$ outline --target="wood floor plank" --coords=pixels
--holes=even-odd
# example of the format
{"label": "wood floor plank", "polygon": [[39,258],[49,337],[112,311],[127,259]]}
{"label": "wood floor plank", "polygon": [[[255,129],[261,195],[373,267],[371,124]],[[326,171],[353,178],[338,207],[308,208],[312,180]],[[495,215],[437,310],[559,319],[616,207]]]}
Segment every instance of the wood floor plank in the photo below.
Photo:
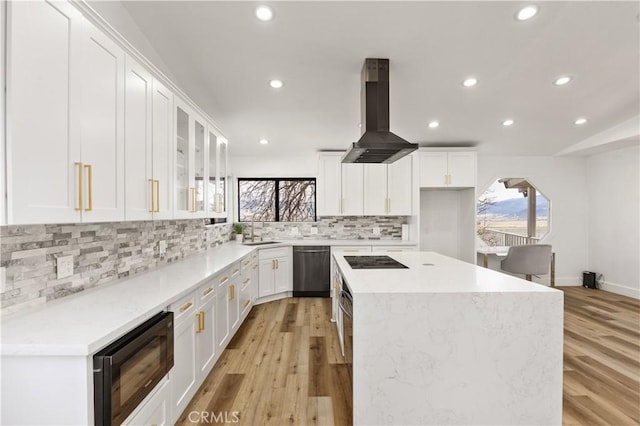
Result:
{"label": "wood floor plank", "polygon": [[325,338],[322,336],[310,336],[309,355],[309,371],[308,394],[310,396],[330,396],[330,370],[327,357],[327,352],[325,344]]}
{"label": "wood floor plank", "polygon": [[286,306],[285,312],[280,331],[283,332],[291,332],[296,325],[297,321],[297,317],[298,303],[291,303]]}

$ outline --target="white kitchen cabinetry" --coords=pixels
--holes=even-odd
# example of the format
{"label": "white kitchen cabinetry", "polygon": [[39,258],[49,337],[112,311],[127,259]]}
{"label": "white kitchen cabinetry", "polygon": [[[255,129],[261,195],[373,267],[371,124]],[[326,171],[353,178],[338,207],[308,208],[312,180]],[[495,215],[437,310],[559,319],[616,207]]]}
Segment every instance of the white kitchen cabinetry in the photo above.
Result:
{"label": "white kitchen cabinetry", "polygon": [[342,168],[341,159],[344,152],[323,152],[319,154],[318,163],[317,196],[317,216],[337,216],[341,214]]}
{"label": "white kitchen cabinetry", "polygon": [[204,161],[208,153],[204,150],[209,147],[205,140],[208,136],[206,122],[182,101],[176,97],[174,100],[176,108],[176,141],[175,152],[176,156],[175,169],[175,187],[174,214],[176,218],[197,218],[204,217],[204,198],[205,192],[204,181],[208,171]]}
{"label": "white kitchen cabinetry", "polygon": [[332,253],[335,252],[339,251],[349,253],[370,253],[371,251],[371,246],[369,245],[356,245],[354,246],[338,246],[332,247]]}
{"label": "white kitchen cabinetry", "polygon": [[227,194],[226,187],[228,165],[227,142],[218,132],[214,125],[209,124],[208,129],[208,183],[206,187],[206,201],[207,205],[206,210],[206,217],[217,218],[225,218],[227,215],[226,208],[227,204],[226,199]]}
{"label": "white kitchen cabinetry", "polygon": [[154,202],[156,207],[153,215],[153,219],[173,219],[173,206],[174,196],[173,187],[174,183],[173,174],[174,157],[173,126],[173,93],[155,78],[153,82],[152,111],[152,135],[153,181],[155,192]]}
{"label": "white kitchen cabinetry", "polygon": [[259,252],[259,298],[292,291],[292,266],[291,261],[292,255],[292,251],[291,247],[278,247],[280,248],[262,249]]}
{"label": "white kitchen cabinetry", "polygon": [[170,306],[169,310],[174,312],[174,366],[169,373],[172,392],[172,408],[173,422],[180,415],[194,395],[200,383],[204,380],[211,370],[217,358],[216,331],[216,312],[215,293],[216,289],[215,278],[212,278],[197,290]]}
{"label": "white kitchen cabinetry", "polygon": [[372,246],[372,252],[376,254],[385,253],[389,254],[402,252],[415,251],[417,246],[395,246],[391,245],[389,246]]}
{"label": "white kitchen cabinetry", "polygon": [[364,190],[363,194],[364,210],[364,215],[411,215],[412,181],[412,156],[407,156],[391,164],[364,164]]}
{"label": "white kitchen cabinetry", "polygon": [[363,194],[364,189],[363,176],[363,164],[342,164],[341,201],[340,211],[341,215],[350,216],[359,216],[363,215],[363,205],[364,201]]}
{"label": "white kitchen cabinetry", "polygon": [[8,2],[7,100],[7,157],[8,224],[116,221],[124,219],[124,51],[84,19],[76,9],[65,2]]}
{"label": "white kitchen cabinetry", "polygon": [[254,262],[251,254],[241,260],[241,273],[239,286],[240,288],[238,300],[240,312],[240,318],[243,319],[247,315],[251,308],[253,301],[253,281],[252,283]]}
{"label": "white kitchen cabinetry", "polygon": [[420,188],[438,188],[455,187],[459,188],[468,187],[475,187],[476,183],[476,166],[477,160],[475,152],[467,151],[454,151],[450,152],[438,151],[420,151],[418,155],[420,166]]}
{"label": "white kitchen cabinetry", "polygon": [[197,349],[196,344],[198,325],[198,317],[196,313],[196,295],[193,293],[170,306],[169,310],[174,312],[174,366],[169,372],[172,399],[171,410],[174,422],[185,408],[196,392],[198,385]]}
{"label": "white kitchen cabinetry", "polygon": [[161,426],[172,424],[171,420],[170,405],[170,382],[165,380],[158,385],[158,389],[154,390],[122,424],[124,426],[154,425]]}
{"label": "white kitchen cabinetry", "polygon": [[220,354],[230,340],[235,330],[239,325],[239,302],[238,295],[240,276],[240,262],[237,262],[217,276],[216,315],[216,339]]}

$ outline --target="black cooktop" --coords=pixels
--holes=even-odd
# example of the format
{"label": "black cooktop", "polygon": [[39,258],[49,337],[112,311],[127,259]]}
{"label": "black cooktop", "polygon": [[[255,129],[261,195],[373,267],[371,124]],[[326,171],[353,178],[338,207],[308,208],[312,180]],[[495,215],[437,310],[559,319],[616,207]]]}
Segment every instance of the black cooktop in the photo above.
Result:
{"label": "black cooktop", "polygon": [[379,255],[375,256],[343,256],[352,269],[408,269],[408,267],[392,258],[385,255]]}

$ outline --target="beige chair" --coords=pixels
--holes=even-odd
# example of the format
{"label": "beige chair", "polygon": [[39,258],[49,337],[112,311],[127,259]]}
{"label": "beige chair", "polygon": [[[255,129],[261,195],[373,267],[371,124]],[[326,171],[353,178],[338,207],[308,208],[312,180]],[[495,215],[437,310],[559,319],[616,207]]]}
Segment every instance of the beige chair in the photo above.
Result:
{"label": "beige chair", "polygon": [[533,245],[513,246],[509,248],[506,258],[501,261],[501,269],[504,271],[517,274],[524,274],[527,280],[532,281],[532,275],[545,275],[549,273],[552,255],[552,245]]}

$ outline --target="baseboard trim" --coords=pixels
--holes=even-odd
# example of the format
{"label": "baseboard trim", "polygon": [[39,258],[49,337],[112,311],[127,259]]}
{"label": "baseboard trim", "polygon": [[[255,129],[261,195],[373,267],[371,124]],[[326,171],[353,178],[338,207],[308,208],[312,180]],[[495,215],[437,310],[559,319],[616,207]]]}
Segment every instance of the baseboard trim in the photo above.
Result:
{"label": "baseboard trim", "polygon": [[629,288],[629,287],[622,285],[608,282],[604,282],[600,288],[602,290],[621,295],[637,299],[640,299],[640,289]]}
{"label": "baseboard trim", "polygon": [[555,282],[555,286],[582,286],[582,282],[581,278],[577,277],[556,277]]}

